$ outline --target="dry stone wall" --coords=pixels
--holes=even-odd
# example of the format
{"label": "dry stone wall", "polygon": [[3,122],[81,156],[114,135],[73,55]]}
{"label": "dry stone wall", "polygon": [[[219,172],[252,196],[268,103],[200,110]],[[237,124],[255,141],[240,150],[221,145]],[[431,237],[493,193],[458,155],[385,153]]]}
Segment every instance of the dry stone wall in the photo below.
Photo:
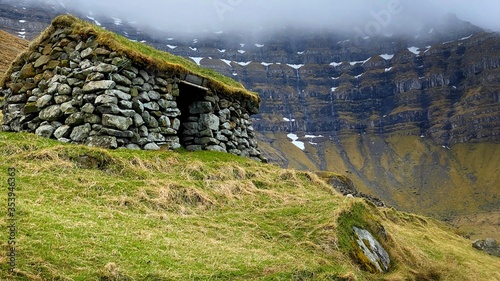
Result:
{"label": "dry stone wall", "polygon": [[73,35],[69,28],[58,28],[48,38],[37,46],[32,47],[30,53],[26,54],[24,64],[13,65],[13,72],[5,82],[2,131],[25,131],[64,142],[79,143],[100,147],[157,150],[163,146],[173,150],[182,146],[190,150],[210,150],[228,152],[239,155],[264,160],[259,151],[255,140],[250,114],[256,113],[254,108],[247,109],[244,103],[233,97],[216,95],[200,77],[158,71],[147,66],[143,66],[99,44],[92,37],[85,39],[78,35]]}

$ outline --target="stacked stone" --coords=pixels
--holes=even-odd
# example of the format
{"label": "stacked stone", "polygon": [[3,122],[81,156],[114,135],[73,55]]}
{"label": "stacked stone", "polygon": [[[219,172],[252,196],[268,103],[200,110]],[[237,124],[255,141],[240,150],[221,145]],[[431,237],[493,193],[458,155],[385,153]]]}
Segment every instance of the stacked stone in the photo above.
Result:
{"label": "stacked stone", "polygon": [[184,124],[183,142],[188,150],[208,150],[226,152],[246,157],[257,158],[261,160],[260,153],[257,148],[257,142],[254,138],[254,129],[250,120],[250,116],[245,108],[240,105],[240,101],[208,94],[204,98],[204,100],[192,103],[189,107],[189,116]]}
{"label": "stacked stone", "polygon": [[[2,131],[22,131],[33,132],[43,137],[54,138],[62,142],[80,143],[107,148],[120,148],[157,150],[162,146],[172,149],[180,148],[182,143],[190,150],[206,150],[221,151],[265,161],[258,150],[249,113],[256,113],[257,109],[246,100],[241,101],[234,97],[218,96],[206,87],[205,79],[193,75],[179,74],[178,78],[173,73],[162,72],[138,64],[127,57],[98,44],[94,37],[84,40],[80,35],[73,35],[70,28],[59,28],[24,57],[24,64],[13,65],[13,71],[6,81],[6,88],[3,92],[4,99]],[[186,89],[204,89],[193,96],[180,96],[179,83],[187,83]],[[182,120],[178,102],[186,103],[182,108],[189,107]]]}
{"label": "stacked stone", "polygon": [[12,73],[6,94],[2,131],[29,131],[48,138],[55,138],[63,142],[81,143],[109,148],[125,147],[133,149],[151,149],[155,150],[164,145],[174,149],[180,147],[178,132],[180,125],[179,112],[175,97],[179,95],[178,82],[173,76],[163,73],[153,73],[137,66],[127,58],[100,46],[91,38],[84,43],[80,37],[72,35],[70,29],[59,29],[48,39],[40,44],[29,56],[24,66]]}

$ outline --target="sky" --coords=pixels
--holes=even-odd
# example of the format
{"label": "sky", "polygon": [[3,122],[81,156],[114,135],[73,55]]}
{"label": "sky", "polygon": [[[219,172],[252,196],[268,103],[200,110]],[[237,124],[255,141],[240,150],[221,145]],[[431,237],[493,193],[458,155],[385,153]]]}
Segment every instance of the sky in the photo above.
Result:
{"label": "sky", "polygon": [[[80,1],[70,0],[51,0],[64,3],[68,6],[75,7],[84,12],[91,11],[95,14],[102,13],[120,18],[127,21],[135,21],[165,30],[174,29],[185,31],[222,30],[242,28],[265,30],[271,26],[291,24],[313,27],[325,27],[352,30],[356,28],[363,30],[376,30],[387,25],[400,26],[411,26],[420,24],[429,19],[449,13],[455,13],[459,18],[488,29],[500,32],[500,0],[494,0],[315,0],[84,0]],[[35,2],[44,0],[28,0]]]}

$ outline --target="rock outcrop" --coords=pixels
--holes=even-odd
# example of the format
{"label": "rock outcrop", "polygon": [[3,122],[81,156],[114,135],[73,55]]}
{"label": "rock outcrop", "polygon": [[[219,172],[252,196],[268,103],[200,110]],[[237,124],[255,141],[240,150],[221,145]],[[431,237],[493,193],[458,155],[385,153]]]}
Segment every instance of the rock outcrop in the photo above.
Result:
{"label": "rock outcrop", "polygon": [[363,260],[366,267],[372,272],[387,272],[389,269],[390,261],[390,257],[387,252],[373,236],[370,232],[364,229],[353,227],[355,234],[355,239],[357,246],[357,250],[362,257],[357,257]]}
{"label": "rock outcrop", "polygon": [[486,238],[488,239],[481,240],[477,240],[472,243],[472,246],[476,249],[483,251],[491,255],[498,257],[500,257],[500,246],[497,242],[497,241],[491,238]]}
{"label": "rock outcrop", "polygon": [[190,150],[210,150],[226,152],[262,160],[257,145],[250,115],[258,111],[258,97],[240,90],[232,94],[208,78],[170,67],[163,69],[151,63],[147,65],[129,53],[98,40],[99,34],[90,31],[82,34],[75,32],[71,22],[81,21],[69,16],[63,16],[55,19],[52,25],[37,40],[28,51],[15,61],[3,82],[5,86],[2,127],[3,131],[26,131],[64,142],[82,143],[102,147],[158,150],[162,145],[173,150],[182,146]]}

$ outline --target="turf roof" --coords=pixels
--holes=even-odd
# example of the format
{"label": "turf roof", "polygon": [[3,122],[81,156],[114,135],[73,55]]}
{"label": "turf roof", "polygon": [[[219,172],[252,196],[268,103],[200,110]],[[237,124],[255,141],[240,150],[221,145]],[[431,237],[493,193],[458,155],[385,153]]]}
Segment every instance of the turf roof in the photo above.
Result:
{"label": "turf roof", "polygon": [[[72,34],[82,36],[82,38],[88,38],[94,35],[97,42],[122,55],[125,55],[135,62],[143,66],[161,71],[167,71],[182,74],[191,74],[208,79],[208,87],[216,92],[221,93],[238,98],[252,101],[258,105],[260,104],[260,98],[257,93],[248,90],[240,83],[213,70],[202,67],[184,58],[162,51],[156,49],[148,45],[141,43],[132,41],[129,39],[78,18],[72,15],[66,14],[54,18],[50,26],[37,38],[30,45],[29,51],[19,56],[12,64],[23,64],[27,54],[34,50],[35,47],[50,37],[57,27],[67,27],[72,30]],[[5,78],[10,76],[12,72],[12,67],[5,73]],[[0,86],[4,85],[5,81],[1,81]]]}

